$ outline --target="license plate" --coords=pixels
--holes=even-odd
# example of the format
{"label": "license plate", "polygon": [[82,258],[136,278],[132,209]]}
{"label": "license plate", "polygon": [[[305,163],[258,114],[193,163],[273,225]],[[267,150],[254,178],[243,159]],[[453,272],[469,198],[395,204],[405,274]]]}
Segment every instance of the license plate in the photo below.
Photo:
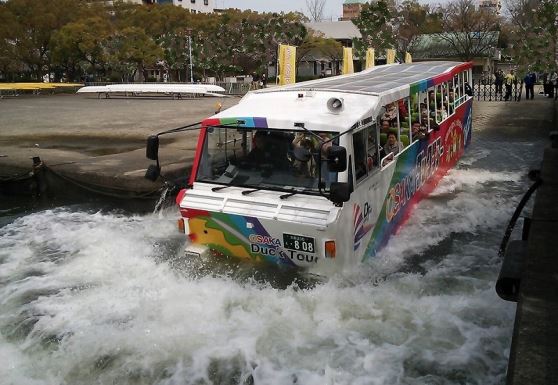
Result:
{"label": "license plate", "polygon": [[285,248],[298,251],[302,251],[310,253],[315,253],[315,243],[314,238],[303,236],[283,233],[283,243]]}

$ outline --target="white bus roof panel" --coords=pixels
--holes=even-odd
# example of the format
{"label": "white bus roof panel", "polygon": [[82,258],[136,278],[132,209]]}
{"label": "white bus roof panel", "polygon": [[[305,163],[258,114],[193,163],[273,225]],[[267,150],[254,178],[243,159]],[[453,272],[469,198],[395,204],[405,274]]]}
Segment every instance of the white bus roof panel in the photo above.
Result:
{"label": "white bus roof panel", "polygon": [[449,72],[454,68],[462,65],[465,63],[459,62],[439,61],[441,62],[423,62],[404,64],[397,64],[377,66],[370,69],[354,74],[304,82],[273,89],[275,88],[257,91],[259,93],[301,90],[309,90],[354,93],[373,95],[377,95],[397,89],[408,87],[413,84],[423,82],[442,74]]}
{"label": "white bus roof panel", "polygon": [[[303,122],[309,124],[305,127],[311,130],[338,130],[342,128],[348,128],[363,117],[368,115],[377,107],[378,96],[355,94],[338,95],[338,93],[326,92],[299,91],[289,90],[291,92],[269,93],[250,93],[245,96],[240,103],[221,112],[212,118],[219,118],[266,117],[270,128],[295,128],[294,123]],[[337,112],[331,112],[328,108],[328,100],[332,98],[340,98],[343,102],[343,108]]]}

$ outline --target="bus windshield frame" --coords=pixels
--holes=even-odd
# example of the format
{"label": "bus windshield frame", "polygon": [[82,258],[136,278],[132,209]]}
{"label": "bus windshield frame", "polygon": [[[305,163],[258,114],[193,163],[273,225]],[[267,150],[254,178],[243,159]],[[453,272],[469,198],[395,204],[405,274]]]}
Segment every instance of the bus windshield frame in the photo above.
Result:
{"label": "bus windshield frame", "polygon": [[224,186],[315,195],[321,195],[320,191],[328,190],[332,182],[337,182],[338,173],[328,172],[326,155],[319,156],[321,148],[323,154],[328,145],[338,143],[338,132],[301,130],[297,128],[291,130],[268,128],[228,126],[207,126],[204,142],[201,151],[195,182],[210,183]]}

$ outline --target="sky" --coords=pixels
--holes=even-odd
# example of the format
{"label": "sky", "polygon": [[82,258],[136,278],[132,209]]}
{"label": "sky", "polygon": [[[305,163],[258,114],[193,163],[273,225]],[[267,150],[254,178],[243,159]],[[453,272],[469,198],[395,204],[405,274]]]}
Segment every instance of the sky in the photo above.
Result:
{"label": "sky", "polygon": [[[250,9],[261,12],[266,11],[266,12],[297,11],[307,14],[306,0],[215,0],[215,4],[216,8],[229,8]],[[327,20],[331,19],[336,20],[342,16],[342,5],[345,0],[326,0],[326,3],[324,11],[324,18]],[[442,0],[421,0],[420,3],[442,3],[448,1]]]}

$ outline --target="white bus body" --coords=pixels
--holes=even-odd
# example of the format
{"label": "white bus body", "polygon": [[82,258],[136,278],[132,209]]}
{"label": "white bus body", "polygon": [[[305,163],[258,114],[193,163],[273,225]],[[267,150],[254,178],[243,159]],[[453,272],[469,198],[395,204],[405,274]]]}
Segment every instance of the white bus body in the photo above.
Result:
{"label": "white bus body", "polygon": [[[202,122],[196,157],[190,178],[190,188],[181,191],[177,199],[190,241],[186,249],[188,255],[209,253],[297,266],[323,275],[350,267],[374,255],[405,220],[416,203],[432,190],[448,169],[454,166],[471,139],[471,122],[472,98],[468,95],[467,82],[471,80],[470,63],[430,62],[381,66],[355,74],[312,81],[289,86],[250,92],[236,105]],[[334,164],[343,160],[343,151],[347,151],[345,165]],[[397,148],[399,142],[400,150],[387,153],[386,148]],[[395,133],[395,147],[390,132]],[[421,130],[412,133],[419,124]]]}

